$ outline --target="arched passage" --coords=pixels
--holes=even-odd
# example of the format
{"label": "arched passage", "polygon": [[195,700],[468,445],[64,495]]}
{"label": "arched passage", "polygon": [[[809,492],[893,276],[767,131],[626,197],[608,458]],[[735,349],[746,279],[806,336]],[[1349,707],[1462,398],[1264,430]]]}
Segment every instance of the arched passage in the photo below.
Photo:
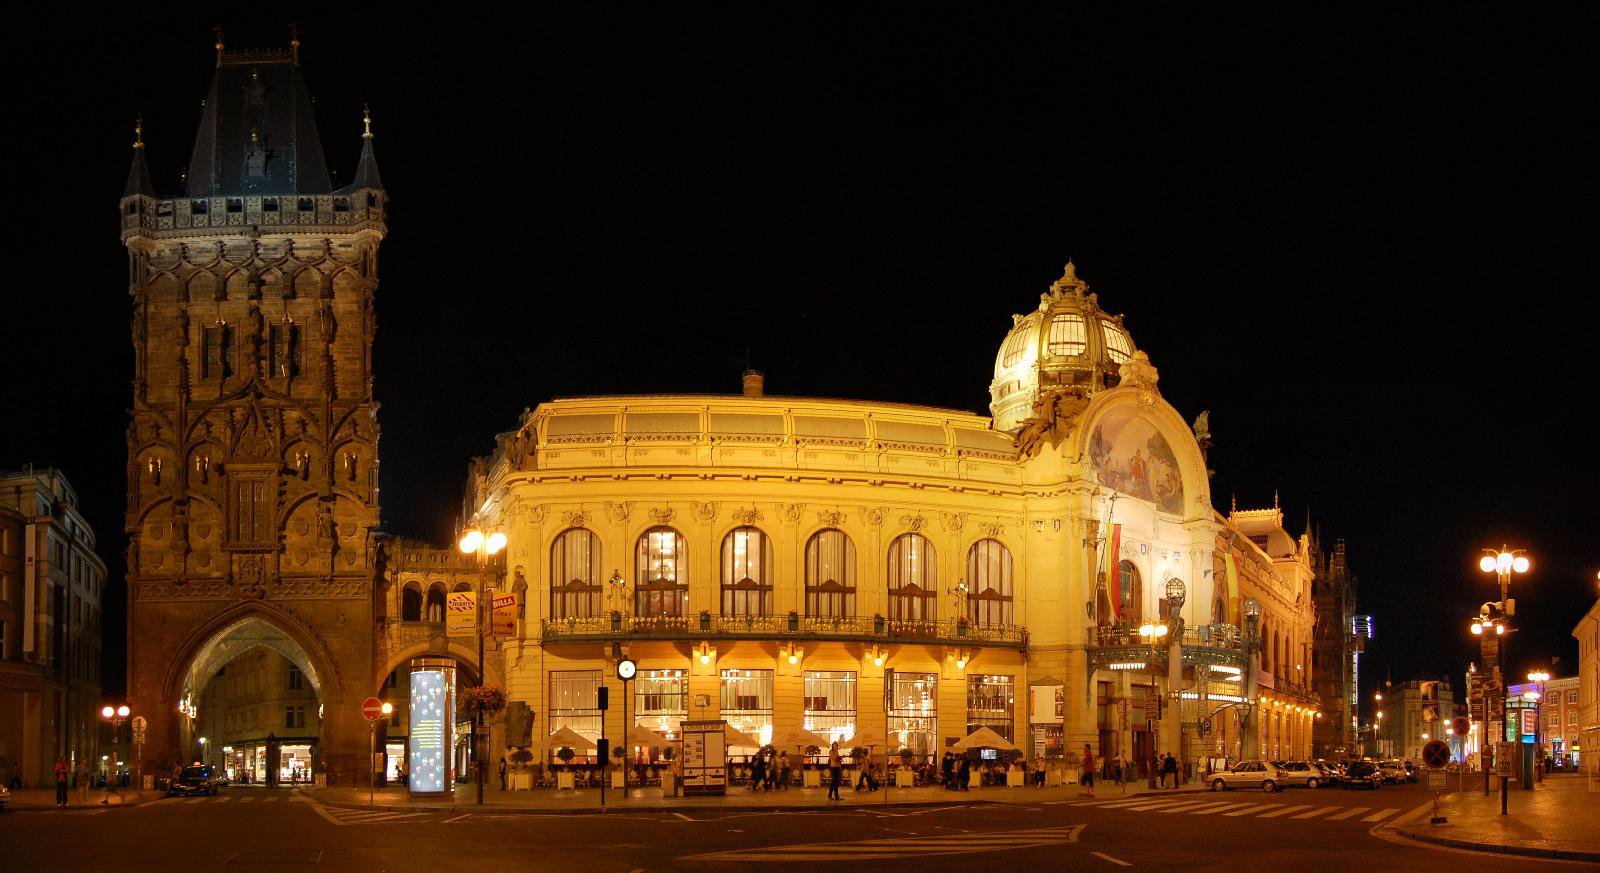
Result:
{"label": "arched passage", "polygon": [[[373,695],[392,705],[393,711],[387,720],[380,723],[377,735],[377,751],[384,755],[384,780],[393,781],[399,777],[398,768],[406,763],[409,750],[410,665],[417,658],[445,658],[455,661],[457,689],[480,684],[475,652],[462,644],[436,638],[399,649],[387,658],[378,676]],[[467,773],[466,761],[460,757],[464,753],[467,734],[458,717],[457,754],[457,773]]]}

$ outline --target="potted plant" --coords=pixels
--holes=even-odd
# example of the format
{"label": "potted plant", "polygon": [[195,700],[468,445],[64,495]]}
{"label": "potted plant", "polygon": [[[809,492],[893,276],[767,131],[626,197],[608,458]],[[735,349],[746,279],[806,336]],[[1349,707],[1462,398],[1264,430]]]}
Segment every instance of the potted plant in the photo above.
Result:
{"label": "potted plant", "polygon": [[[557,789],[575,789],[574,775],[570,769],[564,769],[557,774]],[[556,753],[556,757],[565,765],[569,765],[576,756],[574,750],[568,746],[561,746]]]}
{"label": "potted plant", "polygon": [[914,756],[912,750],[907,747],[903,747],[898,750],[897,755],[902,766],[893,772],[894,786],[910,786],[914,784],[914,773],[910,770]]}
{"label": "potted plant", "polygon": [[677,775],[675,770],[671,765],[675,758],[675,747],[669,746],[662,750],[662,758],[670,764],[661,774],[662,792],[664,797],[677,796]]}
{"label": "potted plant", "polygon": [[702,610],[699,619],[700,629],[703,631],[710,631],[710,615],[708,610]]}
{"label": "potted plant", "polygon": [[613,748],[611,753],[616,765],[611,776],[613,788],[625,788],[626,778],[626,760],[627,750],[623,745]]}
{"label": "potted plant", "polygon": [[517,746],[509,757],[511,764],[511,790],[532,789],[532,774],[528,772],[528,766],[535,756],[526,746]]}

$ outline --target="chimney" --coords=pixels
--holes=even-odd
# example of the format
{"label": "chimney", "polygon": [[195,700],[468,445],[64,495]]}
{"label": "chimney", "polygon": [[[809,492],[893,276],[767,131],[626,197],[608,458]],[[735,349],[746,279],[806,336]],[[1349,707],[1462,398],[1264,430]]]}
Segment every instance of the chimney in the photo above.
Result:
{"label": "chimney", "polygon": [[743,377],[743,396],[750,397],[764,397],[764,374],[760,371],[751,369],[744,372]]}

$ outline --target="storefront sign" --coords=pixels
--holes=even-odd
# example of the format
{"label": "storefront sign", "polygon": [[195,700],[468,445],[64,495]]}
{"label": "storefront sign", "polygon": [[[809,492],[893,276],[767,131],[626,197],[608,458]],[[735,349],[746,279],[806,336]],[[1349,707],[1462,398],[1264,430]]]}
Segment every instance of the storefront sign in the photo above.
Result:
{"label": "storefront sign", "polygon": [[1513,775],[1513,766],[1514,744],[1507,742],[1501,742],[1496,744],[1494,761],[1496,776],[1509,777]]}
{"label": "storefront sign", "polygon": [[450,594],[446,602],[446,614],[447,636],[469,636],[477,634],[477,596],[475,592],[455,592]]}
{"label": "storefront sign", "polygon": [[685,721],[682,725],[683,746],[682,757],[682,789],[685,796],[700,795],[725,795],[726,789],[725,721]]}
{"label": "storefront sign", "polygon": [[408,787],[411,794],[445,794],[453,791],[454,778],[451,751],[453,745],[454,685],[453,670],[423,669],[410,673]]}
{"label": "storefront sign", "polygon": [[496,636],[511,636],[515,634],[517,613],[517,595],[509,594],[497,594],[493,596],[490,633]]}

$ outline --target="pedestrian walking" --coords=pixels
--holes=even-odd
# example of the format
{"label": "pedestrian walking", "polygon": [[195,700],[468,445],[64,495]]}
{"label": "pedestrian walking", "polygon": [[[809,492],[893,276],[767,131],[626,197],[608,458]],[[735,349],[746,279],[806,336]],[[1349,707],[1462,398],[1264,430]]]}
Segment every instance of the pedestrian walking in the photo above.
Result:
{"label": "pedestrian walking", "polygon": [[1093,752],[1090,746],[1086,743],[1083,748],[1082,761],[1082,772],[1080,782],[1084,789],[1081,793],[1082,796],[1094,798],[1095,760]]}
{"label": "pedestrian walking", "polygon": [[953,755],[949,752],[945,752],[941,760],[941,783],[945,790],[953,790],[953,772],[954,764]]}
{"label": "pedestrian walking", "polygon": [[764,779],[764,750],[758,749],[757,753],[751,760],[751,791],[753,792],[761,790]]}
{"label": "pedestrian walking", "polygon": [[1169,774],[1172,782],[1171,788],[1175,788],[1179,787],[1179,777],[1178,762],[1175,756],[1168,754],[1165,758],[1163,766],[1162,781],[1163,786],[1167,786],[1166,785]]}
{"label": "pedestrian walking", "polygon": [[787,790],[790,775],[789,764],[786,750],[780,752],[777,764],[778,790],[783,791]]}
{"label": "pedestrian walking", "polygon": [[503,791],[507,790],[508,767],[508,761],[506,757],[502,756],[498,765],[498,776],[500,784],[500,790]]}
{"label": "pedestrian walking", "polygon": [[1126,793],[1126,781],[1128,761],[1123,753],[1119,751],[1116,758],[1115,771],[1116,780],[1122,793]]}
{"label": "pedestrian walking", "polygon": [[90,784],[92,780],[87,756],[83,756],[78,759],[75,774],[75,780],[78,791],[78,799],[80,803],[87,804]]}
{"label": "pedestrian walking", "polygon": [[62,756],[57,759],[53,768],[53,772],[56,780],[56,800],[58,807],[65,808],[68,804],[68,782],[70,771],[66,758]]}
{"label": "pedestrian walking", "polygon": [[970,771],[970,761],[966,755],[962,753],[959,757],[958,767],[956,774],[957,790],[964,791],[969,791]]}
{"label": "pedestrian walking", "polygon": [[842,763],[838,741],[834,740],[830,746],[828,756],[828,763],[830,774],[830,783],[828,799],[835,800],[842,800],[839,790],[842,773]]}

